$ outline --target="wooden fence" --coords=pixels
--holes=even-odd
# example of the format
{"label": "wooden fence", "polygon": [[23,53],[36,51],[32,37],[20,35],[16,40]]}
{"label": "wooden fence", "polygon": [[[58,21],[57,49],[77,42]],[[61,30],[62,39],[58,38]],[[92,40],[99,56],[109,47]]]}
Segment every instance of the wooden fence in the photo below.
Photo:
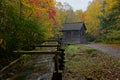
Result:
{"label": "wooden fence", "polygon": [[[22,57],[24,54],[25,54],[33,56],[36,55],[43,55],[41,54],[46,55],[53,55],[50,60],[52,60],[53,58],[54,67],[52,66],[47,67],[50,69],[50,68],[54,68],[50,74],[53,73],[52,74],[52,79],[49,80],[62,80],[62,73],[61,73],[64,69],[64,54],[65,56],[64,51],[64,49],[62,49],[62,40],[60,39],[58,40],[54,39],[50,39],[45,41],[46,42],[55,42],[58,44],[41,44],[43,45],[37,44],[31,45],[32,48],[36,48],[37,47],[42,48],[44,47],[53,48],[53,47],[57,49],[54,51],[43,51],[39,50],[31,51],[15,51],[13,52],[17,54],[21,54]],[[0,79],[3,80],[7,79],[8,77],[13,76],[19,71],[23,69],[25,67],[21,67],[23,66],[23,63],[21,62],[25,62],[21,59],[23,58],[20,58],[16,60],[11,63],[7,66],[5,67],[1,70],[0,71]],[[45,77],[49,75],[48,73],[46,73],[40,77],[36,77],[38,78],[35,80],[45,79]],[[46,60],[49,62],[49,59]],[[41,59],[44,57],[40,58]],[[46,80],[48,80],[47,78]]]}

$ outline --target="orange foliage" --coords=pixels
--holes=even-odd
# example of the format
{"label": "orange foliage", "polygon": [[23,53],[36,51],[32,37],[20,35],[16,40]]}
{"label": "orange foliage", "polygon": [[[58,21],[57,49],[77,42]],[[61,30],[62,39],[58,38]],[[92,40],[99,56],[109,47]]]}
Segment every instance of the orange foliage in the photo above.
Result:
{"label": "orange foliage", "polygon": [[86,13],[85,11],[82,15],[82,21],[85,22],[86,21],[85,16],[86,18]]}
{"label": "orange foliage", "polygon": [[36,17],[40,17],[40,12],[42,11],[46,11],[48,14],[50,19],[52,19],[54,26],[56,23],[55,18],[54,18],[56,14],[56,12],[54,8],[54,4],[55,6],[54,1],[55,0],[22,0],[22,3],[26,6],[32,9],[33,11],[36,15]]}

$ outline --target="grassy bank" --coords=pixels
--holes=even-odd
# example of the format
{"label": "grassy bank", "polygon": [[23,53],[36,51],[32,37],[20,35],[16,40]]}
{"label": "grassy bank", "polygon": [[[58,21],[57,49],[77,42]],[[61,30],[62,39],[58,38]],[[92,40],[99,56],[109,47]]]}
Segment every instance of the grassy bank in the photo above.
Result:
{"label": "grassy bank", "polygon": [[84,46],[76,45],[71,45],[67,47],[66,48],[66,57],[65,55],[66,59],[65,68],[63,79],[64,80],[85,80],[89,79],[96,80],[119,80],[120,78],[120,59],[116,59],[109,55],[101,52],[97,50]]}

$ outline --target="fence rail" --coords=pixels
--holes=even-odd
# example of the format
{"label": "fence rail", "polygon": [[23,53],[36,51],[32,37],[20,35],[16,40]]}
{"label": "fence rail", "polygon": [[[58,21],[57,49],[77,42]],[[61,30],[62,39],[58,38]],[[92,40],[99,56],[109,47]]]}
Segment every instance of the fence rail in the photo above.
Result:
{"label": "fence rail", "polygon": [[32,55],[37,54],[58,54],[62,52],[60,51],[48,52],[35,51],[14,51],[14,53],[19,54],[34,54]]}

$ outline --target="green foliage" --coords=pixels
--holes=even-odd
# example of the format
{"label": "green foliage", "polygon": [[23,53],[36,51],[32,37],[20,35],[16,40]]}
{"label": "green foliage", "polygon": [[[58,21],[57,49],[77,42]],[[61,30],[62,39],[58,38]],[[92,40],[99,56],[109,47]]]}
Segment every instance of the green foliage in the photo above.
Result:
{"label": "green foliage", "polygon": [[[71,45],[67,47],[65,51],[68,53],[70,53],[70,52],[74,51],[76,51],[74,50],[78,48],[72,45]],[[73,53],[74,53],[75,52],[73,52]]]}
{"label": "green foliage", "polygon": [[120,2],[116,0],[112,3],[112,1],[110,0],[104,0],[104,1],[101,8],[102,8],[102,14],[104,15],[100,16],[100,27],[102,35],[103,36],[100,36],[102,42],[111,43],[120,43],[119,39],[120,41],[120,39],[119,36],[120,38],[119,32],[120,28],[119,24],[120,26],[120,22],[119,15],[120,17],[119,13],[120,14],[119,8],[120,10],[119,6]]}
{"label": "green foliage", "polygon": [[[52,25],[50,24],[53,22],[48,22],[48,19],[47,21],[45,20],[49,18],[45,16],[40,18],[39,18],[31,14],[32,15],[28,14],[27,15],[27,11],[32,12],[31,9],[25,7],[24,5],[20,6],[20,0],[0,0],[0,40],[3,40],[1,44],[0,42],[0,54],[1,58],[0,62],[1,61],[7,62],[5,64],[1,62],[0,63],[0,67],[5,65],[9,63],[12,60],[20,56],[12,53],[12,51],[17,50],[31,50],[30,44],[41,44],[44,39],[50,37],[51,33],[49,32],[48,31],[48,27]],[[4,40],[4,44],[3,42]],[[47,35],[48,34],[50,35]]]}
{"label": "green foliage", "polygon": [[107,43],[119,44],[120,42],[120,31],[112,30],[107,33],[102,35],[99,39],[102,39],[100,41]]}
{"label": "green foliage", "polygon": [[89,42],[91,42],[95,41],[96,37],[95,37],[88,33],[86,33],[86,40]]}
{"label": "green foliage", "polygon": [[6,26],[0,25],[2,26],[6,29],[1,29],[1,34],[3,38],[6,42],[8,48],[6,49],[12,50],[19,49],[23,49],[21,48],[26,47],[26,49],[30,49],[27,47],[31,46],[29,45],[37,42],[37,43],[39,42],[40,44],[44,36],[43,31],[45,30],[42,30],[42,26],[40,27],[39,28],[40,24],[35,18],[29,19],[25,16],[19,16],[19,9],[17,6],[15,9],[13,5],[15,5],[13,2],[13,4],[10,2],[6,2],[7,6],[6,4],[5,14],[4,15],[6,16],[6,20],[8,20],[4,23],[5,25]]}

